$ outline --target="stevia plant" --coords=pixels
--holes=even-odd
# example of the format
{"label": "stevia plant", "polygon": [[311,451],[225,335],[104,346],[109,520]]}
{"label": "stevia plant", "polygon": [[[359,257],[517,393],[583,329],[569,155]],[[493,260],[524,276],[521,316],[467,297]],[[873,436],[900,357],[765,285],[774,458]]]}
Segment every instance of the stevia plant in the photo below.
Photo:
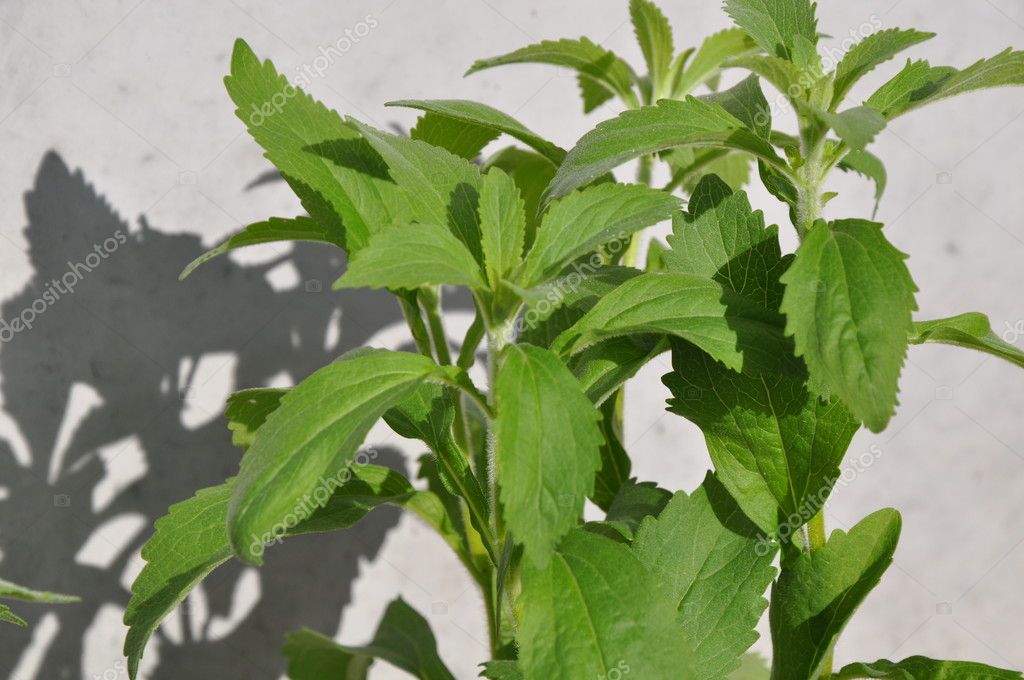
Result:
{"label": "stevia plant", "polygon": [[[225,414],[234,442],[243,449],[238,476],[172,507],[157,524],[125,615],[130,676],[135,677],[146,642],[157,625],[208,573],[230,558],[260,565],[266,547],[296,535],[345,529],[382,504],[398,505],[417,514],[439,533],[480,588],[492,658],[482,666],[484,678],[572,679],[873,678],[1020,678],[1022,674],[973,663],[912,657],[832,667],[832,652],[844,626],[890,565],[900,531],[900,513],[882,508],[845,531],[826,532],[822,512],[851,439],[861,425],[880,432],[895,411],[900,371],[909,345],[934,342],[983,351],[1024,367],[1024,353],[996,337],[981,313],[914,322],[915,288],[902,254],[888,242],[882,225],[859,216],[825,221],[826,179],[835,168],[861,172],[884,190],[885,168],[865,147],[890,120],[933,101],[981,88],[1024,84],[1024,52],[1007,51],[962,70],[911,61],[862,105],[843,105],[860,77],[931,34],[893,29],[866,36],[831,70],[821,63],[815,7],[806,0],[726,0],[734,49],[675,55],[665,16],[648,0],[631,0],[630,11],[650,73],[640,78],[617,57],[585,40],[537,44],[473,67],[532,60],[576,68],[587,109],[618,95],[628,109],[586,134],[568,153],[487,104],[456,100],[399,102],[425,111],[408,138],[339,115],[295,87],[239,40],[225,84],[241,119],[309,213],[252,224],[184,271],[231,249],[279,240],[318,241],[345,250],[349,264],[334,286],[391,290],[406,317],[416,352],[366,349],[342,356],[290,389],[249,388],[230,397]],[[631,477],[613,396],[648,360],[671,351],[668,408],[702,428],[713,466],[698,489],[673,492]],[[377,658],[427,680],[450,678],[425,619],[400,598],[389,606],[369,644],[349,647],[308,629],[288,635],[284,650],[291,678],[363,678]],[[777,232],[734,184],[707,170],[731,155],[756,159],[760,180],[789,210],[800,245],[783,255]],[[380,418],[398,435],[426,445],[418,483],[358,458],[358,446]],[[612,172],[629,160],[674,157],[695,165],[665,188],[616,182]],[[456,348],[451,346],[441,305],[444,285],[469,289],[477,316]],[[627,259],[635,233],[670,218],[674,226],[666,247],[641,270]],[[798,118],[797,136],[775,131],[762,80],[781,92]],[[770,671],[747,653],[766,607],[773,651]],[[751,72],[731,89],[689,96],[725,68]],[[502,134],[519,141],[478,164],[472,159]],[[601,520],[583,521],[587,498],[604,514]],[[481,359],[487,380],[479,385],[468,373]],[[685,210],[676,188],[690,190]]]}

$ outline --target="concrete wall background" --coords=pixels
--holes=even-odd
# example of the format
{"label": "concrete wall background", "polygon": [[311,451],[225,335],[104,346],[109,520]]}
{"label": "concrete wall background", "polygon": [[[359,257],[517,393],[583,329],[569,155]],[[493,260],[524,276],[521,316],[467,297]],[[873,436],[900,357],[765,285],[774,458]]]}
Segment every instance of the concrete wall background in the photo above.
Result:
{"label": "concrete wall background", "polygon": [[[7,0],[0,4],[0,295],[4,319],[24,309],[57,277],[119,229],[127,238],[76,290],[41,314],[36,327],[0,347],[1,572],[6,578],[86,596],[77,608],[19,607],[33,622],[28,632],[5,627],[0,638],[0,675],[19,679],[120,677],[121,615],[149,527],[167,505],[231,474],[238,462],[218,415],[225,395],[239,387],[294,382],[344,349],[365,344],[399,346],[408,341],[396,309],[383,295],[319,293],[344,263],[315,248],[266,247],[209,266],[182,285],[174,279],[185,262],[247,222],[300,209],[281,182],[259,181],[270,167],[238,122],[220,83],[237,35],[289,75],[362,24],[375,24],[309,88],[335,108],[380,126],[413,124],[412,112],[382,107],[389,99],[458,97],[488,101],[566,148],[616,107],[581,116],[573,78],[552,68],[521,66],[460,78],[470,62],[544,38],[586,35],[640,64],[624,1],[513,2],[501,0],[270,3],[253,0]],[[1019,577],[1024,566],[1024,374],[991,358],[947,348],[913,348],[904,373],[900,412],[886,433],[857,435],[849,459],[874,449],[881,455],[836,496],[828,512],[830,527],[847,527],[875,508],[894,505],[904,514],[904,532],[894,565],[845,633],[838,653],[841,662],[923,654],[1024,668],[1019,615],[1024,599]],[[231,566],[217,572],[152,644],[145,663],[151,677],[276,678],[281,634],[304,623],[355,644],[369,638],[385,605],[399,593],[431,620],[443,655],[459,678],[472,678],[486,653],[476,593],[439,540],[413,519],[382,511],[347,534],[290,541],[261,572]],[[887,162],[891,182],[879,215],[896,245],[910,254],[923,319],[979,309],[1012,341],[1024,341],[1024,223],[1019,183],[1024,147],[1024,91],[1003,89],[938,104],[898,121],[882,134],[873,149]],[[958,3],[947,0],[869,0],[857,3],[821,3],[821,26],[835,44],[866,23],[936,31],[940,37],[909,54],[960,67],[1010,46],[1024,46],[1024,7],[1012,0]],[[674,489],[695,487],[709,463],[697,428],[663,411],[665,359],[630,384],[626,439],[640,477]],[[664,0],[680,48],[728,24],[716,1]],[[873,188],[856,177],[837,177],[830,216],[865,216]],[[369,439],[385,463],[411,466],[419,452],[378,427]],[[787,220],[776,201],[756,189],[752,200],[777,224]],[[865,96],[897,68],[891,63],[864,79],[853,95]],[[373,678],[403,677],[380,665]]]}

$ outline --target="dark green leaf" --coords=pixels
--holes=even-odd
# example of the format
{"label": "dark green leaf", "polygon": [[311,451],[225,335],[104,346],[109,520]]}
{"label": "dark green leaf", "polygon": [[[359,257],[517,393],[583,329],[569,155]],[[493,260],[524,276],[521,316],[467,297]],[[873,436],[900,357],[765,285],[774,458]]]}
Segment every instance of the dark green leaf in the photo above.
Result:
{"label": "dark green leaf", "polygon": [[575,530],[566,537],[545,568],[524,564],[521,601],[523,614],[519,633],[520,651],[519,665],[525,677],[549,680],[574,680],[606,677],[614,670],[626,677],[689,680],[695,677],[686,639],[677,624],[675,608],[660,588],[655,577],[643,566],[626,546],[590,532]]}
{"label": "dark green leaf", "polygon": [[526,555],[531,563],[541,566],[547,562],[561,537],[578,524],[586,497],[593,492],[595,475],[600,465],[601,432],[598,425],[600,415],[568,369],[552,352],[527,344],[508,346],[495,385],[497,415],[495,425],[496,461],[501,500],[508,528],[526,548]]}
{"label": "dark green leaf", "polygon": [[597,506],[607,513],[613,504],[620,491],[630,481],[631,461],[621,442],[621,421],[617,414],[618,409],[616,400],[612,399],[604,402],[600,408],[602,416],[601,426],[604,442],[601,447],[601,467],[596,475],[594,491],[591,498]]}
{"label": "dark green leaf", "polygon": [[605,519],[599,522],[589,522],[587,528],[619,541],[632,542],[636,532],[645,518],[658,516],[672,497],[672,493],[659,487],[653,482],[638,482],[633,478],[625,481],[620,487],[607,511]]}
{"label": "dark green leaf", "polygon": [[831,113],[804,103],[803,108],[810,109],[813,115],[824,124],[835,131],[838,136],[850,147],[856,151],[861,151],[885,128],[886,120],[881,112],[869,105],[864,105],[849,109],[839,113]]}
{"label": "dark green leaf", "polygon": [[668,349],[668,341],[659,335],[632,335],[612,338],[592,345],[570,359],[570,368],[593,403],[600,406],[645,365]]}
{"label": "dark green leaf", "polygon": [[234,393],[228,399],[224,414],[228,421],[228,428],[232,433],[232,444],[245,449],[252,445],[257,429],[263,424],[270,413],[277,409],[283,396],[287,393],[287,389],[259,388],[253,388]]}
{"label": "dark green leaf", "polygon": [[344,647],[327,637],[308,629],[303,629],[288,634],[282,652],[287,661],[287,675],[290,680],[323,680],[330,678],[341,680],[366,680],[367,673],[374,660],[372,656]]}
{"label": "dark green leaf", "polygon": [[769,617],[773,644],[773,680],[810,680],[818,677],[823,663],[845,625],[891,563],[900,533],[901,521],[899,513],[890,508],[876,512],[861,521],[847,533],[839,530],[832,533],[825,546],[810,553],[802,553],[783,565],[782,572],[772,589]]}
{"label": "dark green leaf", "polygon": [[767,141],[770,137],[772,121],[771,110],[760,86],[759,78],[755,75],[751,75],[740,82],[732,88],[702,96],[700,100],[713,105],[717,104],[741,121],[748,130],[752,131],[759,137]]}
{"label": "dark green leaf", "polygon": [[914,656],[898,662],[880,660],[870,664],[864,663],[856,663],[848,665],[832,676],[833,680],[853,680],[859,678],[877,678],[897,680],[1019,680],[1022,676],[1020,672],[994,668],[983,664],[963,661],[941,661],[919,656]]}
{"label": "dark green leaf", "polygon": [[772,563],[777,548],[761,541],[757,527],[749,521],[711,472],[691,496],[679,491],[657,516],[644,519],[631,546],[639,559],[660,580],[672,603],[677,606],[679,623],[691,642],[698,680],[723,680],[740,665],[740,656],[759,638],[754,628],[768,604],[763,596],[775,573]]}
{"label": "dark green leaf", "polygon": [[499,136],[500,132],[484,126],[438,114],[432,111],[427,111],[410,131],[410,138],[443,148],[455,155],[470,160],[476,159],[484,148]]}

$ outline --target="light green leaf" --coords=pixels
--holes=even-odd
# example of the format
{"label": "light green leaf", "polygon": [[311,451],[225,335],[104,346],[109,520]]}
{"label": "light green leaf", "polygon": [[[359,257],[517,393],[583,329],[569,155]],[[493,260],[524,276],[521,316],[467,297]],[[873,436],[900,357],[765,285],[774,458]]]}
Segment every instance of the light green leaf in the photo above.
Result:
{"label": "light green leaf", "polygon": [[427,111],[418,120],[416,124],[410,131],[409,135],[411,139],[423,141],[429,144],[443,148],[455,155],[470,160],[476,159],[484,148],[499,136],[500,132],[487,127]]}
{"label": "light green leaf", "polygon": [[887,173],[884,165],[878,157],[866,151],[852,151],[845,156],[838,166],[841,170],[855,172],[875,182],[875,204],[872,217],[876,214],[887,184]]}
{"label": "light green leaf", "polygon": [[783,564],[782,572],[772,589],[769,617],[773,646],[773,680],[810,680],[818,677],[823,663],[841,632],[859,605],[878,582],[890,564],[899,538],[901,523],[899,512],[891,509],[883,509],[872,514],[853,527],[848,534],[840,530],[833,532],[825,546],[810,553],[801,553]]}
{"label": "light green leaf", "polygon": [[692,93],[699,86],[720,73],[724,63],[731,58],[748,54],[756,50],[757,46],[748,34],[739,28],[731,28],[713,34],[705,39],[674,85],[672,98],[676,99]]}
{"label": "light green leaf", "polygon": [[524,543],[527,560],[540,567],[546,564],[559,540],[576,525],[581,516],[585,499],[593,492],[595,474],[600,465],[599,448],[603,440],[599,425],[600,415],[564,364],[550,351],[526,344],[509,346],[505,353],[495,386],[497,415],[495,425],[496,461],[501,500],[507,525],[518,541]]}
{"label": "light green leaf", "polygon": [[836,67],[834,90],[832,105],[833,110],[841,103],[855,83],[879,65],[888,61],[900,52],[936,36],[932,33],[894,28],[876,32],[864,38],[850,49]]}
{"label": "light green leaf", "polygon": [[741,666],[729,676],[729,680],[769,680],[771,671],[764,659],[758,653],[747,653],[742,656],[741,661]]}
{"label": "light green leaf", "polygon": [[635,232],[669,218],[680,207],[680,200],[670,194],[643,186],[605,183],[587,188],[565,197],[550,206],[537,232],[533,246],[527,256],[518,282],[523,288],[531,288],[558,275],[570,261],[594,251],[600,246],[611,241],[623,242]]}
{"label": "light green leaf", "polygon": [[35,590],[1,579],[0,580],[0,599],[13,599],[33,603],[56,604],[62,604],[75,603],[80,601],[79,597],[75,596]]}
{"label": "light green leaf", "polygon": [[809,393],[801,380],[770,372],[752,376],[729,371],[694,347],[685,343],[673,343],[673,371],[662,379],[674,396],[669,401],[669,410],[694,422],[703,431],[711,457],[720,480],[750,519],[770,538],[778,534],[780,521],[785,520],[785,540],[822,508],[839,474],[838,467],[859,424],[841,402],[826,402]]}
{"label": "light green leaf", "polygon": [[963,661],[941,661],[919,656],[913,656],[898,662],[880,660],[870,664],[864,663],[852,663],[830,677],[834,680],[852,680],[860,678],[878,678],[894,680],[964,680],[968,679],[987,680],[1019,680],[1023,675],[1019,672],[994,668],[983,664]]}
{"label": "light green leaf", "polygon": [[479,60],[471,66],[466,75],[497,66],[518,63],[539,63],[565,67],[575,70],[582,76],[618,96],[628,105],[634,106],[638,104],[633,86],[638,80],[630,67],[614,53],[595,44],[584,36],[577,40],[567,39],[540,42],[501,56]]}
{"label": "light green leaf", "polygon": [[424,142],[386,133],[356,121],[351,121],[386,163],[392,178],[403,189],[411,207],[413,221],[423,224],[446,226],[458,237],[478,262],[482,262],[478,213],[478,205],[481,176],[476,165],[443,149]]}
{"label": "light green leaf", "polygon": [[662,11],[651,0],[630,0],[630,15],[636,37],[641,48],[656,97],[658,93],[668,93],[665,89],[675,51],[671,26]]}
{"label": "light green leaf", "polygon": [[615,97],[615,94],[596,81],[582,74],[578,74],[576,79],[585,114],[589,113]]}
{"label": "light green leaf", "polygon": [[239,391],[233,394],[228,398],[224,415],[228,422],[228,428],[232,433],[232,444],[245,449],[252,445],[257,429],[263,424],[270,413],[277,409],[283,396],[287,393],[288,389],[260,388],[254,388]]}
{"label": "light green leaf", "polygon": [[557,166],[564,159],[565,151],[527,128],[513,117],[486,104],[467,100],[401,100],[388,102],[386,106],[399,106],[423,110],[465,125],[477,126],[491,131],[495,138],[502,133],[507,134],[529,146]]}
{"label": "light green leaf", "polygon": [[931,67],[927,61],[908,62],[904,69],[869,98],[866,103],[881,111],[887,120],[891,120],[907,112],[933,102],[972,91],[990,88],[1024,85],[1024,52],[1008,49],[993,57],[981,60],[961,71],[951,67]]}
{"label": "light green leaf", "polygon": [[406,197],[390,178],[385,164],[366,142],[333,111],[292,85],[268,61],[261,63],[245,41],[237,40],[232,54],[231,73],[224,81],[228,92],[237,107],[236,114],[247,126],[254,139],[266,152],[266,156],[281,172],[296,191],[313,220],[329,235],[328,242],[343,243],[349,253],[355,252],[367,243],[369,236],[387,226],[408,222],[411,213]]}
{"label": "light green leaf", "polygon": [[505,280],[511,272],[522,260],[526,229],[525,206],[514,180],[500,168],[493,168],[484,175],[480,199],[480,219],[482,235],[482,246],[488,280],[492,289],[496,290],[500,281]]}
{"label": "light green leaf", "polygon": [[406,226],[391,228],[374,235],[367,246],[352,256],[346,272],[334,283],[334,288],[351,288],[362,287],[400,289],[414,289],[421,286],[446,284],[482,289],[487,285],[482,276],[478,262],[462,242],[445,227],[432,224],[411,224]]}
{"label": "light green leaf", "polygon": [[427,620],[399,597],[387,607],[372,641],[363,646],[349,646],[341,645],[316,632],[306,629],[289,634],[283,652],[288,661],[288,675],[291,680],[325,680],[332,677],[341,680],[364,680],[368,669],[374,658],[382,659],[422,680],[455,680],[438,655],[434,636]]}
{"label": "light green leaf", "polygon": [[[194,497],[170,507],[167,514],[156,521],[154,534],[142,549],[142,557],[147,562],[132,586],[132,596],[125,611],[124,622],[129,627],[124,646],[130,677],[135,678],[146,643],[158,625],[207,574],[231,557],[232,553],[226,528],[229,504],[235,483],[233,479],[221,485],[198,491]],[[380,466],[360,465],[352,468],[342,487],[336,490],[323,507],[311,510],[311,515],[285,532],[288,536],[343,529],[362,519],[371,509],[386,503],[405,507],[417,513],[439,532],[454,548],[458,544],[438,498],[430,492],[417,492],[401,474]]]}
{"label": "light green leaf", "polygon": [[0,603],[0,622],[12,623],[13,624],[22,627],[27,627],[28,623],[22,618],[14,613],[7,605]]}
{"label": "light green leaf", "polygon": [[573,355],[602,340],[630,334],[662,334],[689,340],[731,369],[750,370],[760,366],[777,366],[781,358],[790,352],[788,343],[783,336],[781,319],[709,278],[671,272],[649,272],[633,278],[606,295],[579,321],[559,337],[553,348],[562,354]]}
{"label": "light green leaf", "polygon": [[635,555],[661,582],[670,600],[678,610],[677,619],[693,648],[698,680],[723,680],[740,665],[740,657],[759,637],[754,628],[768,604],[763,596],[775,573],[772,563],[777,547],[761,542],[757,527],[751,523],[710,471],[701,487],[688,496],[682,492],[676,493],[660,513],[643,521],[632,544]]}
{"label": "light green leaf", "polygon": [[228,531],[234,553],[245,561],[256,564],[261,562],[263,546],[323,505],[348,469],[364,436],[385,411],[398,404],[423,382],[453,382],[459,378],[458,369],[440,367],[426,357],[402,352],[368,351],[338,361],[320,369],[284,396],[279,407],[267,417],[254,442],[243,456],[228,515]]}
{"label": "light green leaf", "polygon": [[842,140],[850,147],[856,151],[862,151],[886,126],[886,118],[876,109],[868,105],[864,105],[848,109],[840,113],[832,113],[807,104],[801,104],[801,108],[808,110],[819,120],[837,133]]}
{"label": "light green leaf", "polygon": [[910,340],[911,344],[939,343],[977,350],[1006,360],[1024,368],[1024,351],[1005,341],[993,332],[988,318],[983,314],[974,312],[932,321],[914,322]]}
{"label": "light green leaf", "polygon": [[554,556],[543,569],[530,564],[524,565],[522,581],[522,621],[519,633],[520,652],[519,665],[528,680],[572,680],[607,677],[614,670],[626,677],[690,680],[696,676],[686,640],[676,621],[676,609],[662,591],[654,575],[646,569],[625,545],[589,532],[575,530],[564,539]]}
{"label": "light green leaf", "polygon": [[780,168],[787,167],[768,142],[760,138],[739,119],[719,105],[688,97],[685,101],[663,100],[656,105],[627,111],[615,118],[602,122],[593,130],[584,135],[569,153],[549,186],[546,196],[547,200],[557,199],[588,183],[629,160],[680,146],[707,147],[736,149],[749,152]]}
{"label": "light green leaf", "polygon": [[748,33],[766,52],[775,56],[794,60],[794,48],[797,37],[803,38],[813,46],[817,43],[817,21],[813,5],[807,0],[725,0],[725,9],[739,27]]}
{"label": "light green leaf", "polygon": [[726,64],[730,67],[740,68],[749,70],[767,81],[781,93],[791,100],[801,97],[815,80],[812,76],[803,71],[790,61],[773,55],[756,54],[732,59]]}
{"label": "light green leaf", "polygon": [[222,254],[235,249],[261,244],[284,241],[305,241],[320,242],[344,248],[344,243],[338,234],[333,234],[326,228],[309,217],[301,216],[293,218],[282,218],[272,217],[267,220],[249,225],[217,247],[194,259],[181,273],[178,279],[183,280],[197,268],[212,259]]}
{"label": "light green leaf", "polygon": [[786,288],[781,310],[787,317],[786,332],[795,338],[797,355],[804,358],[815,386],[824,386],[844,401],[854,415],[874,431],[881,431],[889,421],[897,403],[898,380],[906,353],[912,313],[917,308],[914,296],[917,289],[904,262],[906,257],[883,236],[881,224],[860,220],[842,220],[827,224],[821,221],[811,228],[797,252],[794,262],[782,278]]}

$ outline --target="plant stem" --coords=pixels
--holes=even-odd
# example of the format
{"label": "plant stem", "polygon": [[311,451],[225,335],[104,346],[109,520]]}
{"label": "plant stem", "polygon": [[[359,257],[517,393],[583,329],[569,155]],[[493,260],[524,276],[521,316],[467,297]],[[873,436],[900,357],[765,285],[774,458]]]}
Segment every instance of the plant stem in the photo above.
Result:
{"label": "plant stem", "polygon": [[397,295],[406,322],[409,327],[418,351],[422,354],[428,357],[432,357],[431,345],[428,331],[424,323],[414,296],[412,298],[408,298],[402,295]]}
{"label": "plant stem", "polygon": [[441,305],[441,287],[434,287],[428,292],[421,290],[420,295],[421,303],[426,314],[429,332],[438,361],[441,365],[451,365],[452,361],[449,347],[440,311]]}
{"label": "plant stem", "polygon": [[[807,543],[806,548],[808,553],[816,551],[824,547],[827,540],[827,536],[824,512],[823,508],[807,523]],[[823,661],[819,677],[826,678],[830,676],[832,672],[833,660],[833,651],[830,650]]]}

